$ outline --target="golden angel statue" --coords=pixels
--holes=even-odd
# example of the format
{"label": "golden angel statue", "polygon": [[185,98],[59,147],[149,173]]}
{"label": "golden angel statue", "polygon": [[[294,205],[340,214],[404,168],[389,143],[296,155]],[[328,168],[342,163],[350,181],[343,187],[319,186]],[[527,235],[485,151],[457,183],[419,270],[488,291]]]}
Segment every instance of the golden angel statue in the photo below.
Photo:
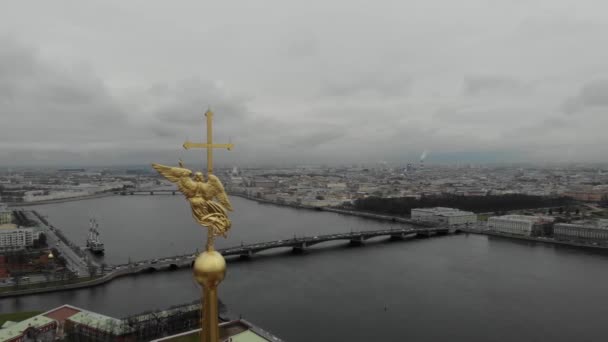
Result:
{"label": "golden angel statue", "polygon": [[[194,173],[194,179],[191,179],[192,171],[184,167],[180,160],[180,167],[174,167],[157,164],[152,164],[153,168],[168,180],[177,184],[179,190],[185,195],[191,206],[193,217],[199,224],[208,228],[208,232],[207,249],[212,251],[214,238],[221,235],[225,237],[227,232],[231,226],[231,222],[227,216],[227,211],[233,210],[222,184],[218,177],[212,174],[208,174],[208,179],[205,183],[203,174],[199,172]],[[216,198],[217,202],[212,199]]]}

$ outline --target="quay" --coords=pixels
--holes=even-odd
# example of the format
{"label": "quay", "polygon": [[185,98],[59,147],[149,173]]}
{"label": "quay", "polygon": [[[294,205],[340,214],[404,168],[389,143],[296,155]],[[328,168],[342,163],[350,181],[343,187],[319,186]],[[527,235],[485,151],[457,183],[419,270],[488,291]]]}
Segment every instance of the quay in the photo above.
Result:
{"label": "quay", "polygon": [[128,189],[130,190],[114,191],[113,194],[116,195],[120,195],[124,196],[129,195],[173,195],[179,194],[179,190],[158,189],[154,190],[154,189],[149,190],[135,189]]}
{"label": "quay", "polygon": [[423,227],[435,227],[435,225],[431,223],[418,221],[403,217],[398,216],[384,215],[360,211],[348,210],[330,207],[317,207],[291,203],[282,203],[254,197],[239,193],[230,193],[230,196],[235,196],[265,204],[269,204],[289,207],[297,209],[304,209],[338,213],[338,214],[354,216],[370,219],[398,223],[403,223]]}
{"label": "quay", "polygon": [[[241,193],[229,193],[229,195],[239,197],[261,203],[294,208],[295,209],[301,209],[321,211],[331,212],[340,214],[360,217],[370,219],[398,223],[404,223],[424,227],[434,227],[435,225],[431,223],[418,221],[403,217],[398,216],[384,215],[373,213],[328,207],[318,207],[292,203],[285,203],[273,201],[246,195]],[[174,195],[179,194],[179,190],[169,189],[148,189],[144,190],[140,189],[133,189],[131,190],[115,191],[114,194],[123,196],[132,195],[148,195],[152,196],[157,195]]]}
{"label": "quay", "polygon": [[[458,232],[445,227],[437,227],[433,228],[410,228],[355,232],[314,236],[250,244],[218,250],[225,257],[250,258],[260,252],[275,249],[290,249],[295,253],[305,252],[309,247],[329,241],[345,241],[352,245],[364,245],[367,240],[380,237],[387,237],[393,240],[405,240],[411,238],[425,238],[445,235]],[[47,287],[17,290],[0,293],[0,298],[21,296],[49,292],[62,291],[95,286],[107,283],[117,278],[140,273],[162,271],[169,271],[181,268],[191,268],[197,253],[194,253],[159,259],[154,259],[109,266],[107,273],[95,279],[83,281],[77,283],[65,284]]]}
{"label": "quay", "polygon": [[595,250],[608,251],[608,245],[605,245],[591,242],[573,241],[558,240],[550,237],[536,236],[528,236],[511,234],[494,231],[488,229],[471,227],[463,227],[458,229],[465,233],[485,235],[509,239],[526,241],[537,242],[548,244],[567,246],[577,248],[593,249]]}

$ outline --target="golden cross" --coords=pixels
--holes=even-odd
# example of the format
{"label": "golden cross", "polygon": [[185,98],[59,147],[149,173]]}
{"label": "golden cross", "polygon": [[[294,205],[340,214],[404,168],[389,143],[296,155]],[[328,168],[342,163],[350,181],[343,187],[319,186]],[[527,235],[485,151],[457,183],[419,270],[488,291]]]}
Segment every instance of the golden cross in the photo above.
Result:
{"label": "golden cross", "polygon": [[213,148],[225,148],[230,151],[234,146],[234,145],[230,143],[226,144],[213,144],[212,133],[212,124],[213,112],[209,109],[205,114],[206,118],[207,134],[207,143],[194,143],[187,140],[182,146],[187,150],[193,148],[207,148],[207,168],[208,174],[212,174],[213,168]]}

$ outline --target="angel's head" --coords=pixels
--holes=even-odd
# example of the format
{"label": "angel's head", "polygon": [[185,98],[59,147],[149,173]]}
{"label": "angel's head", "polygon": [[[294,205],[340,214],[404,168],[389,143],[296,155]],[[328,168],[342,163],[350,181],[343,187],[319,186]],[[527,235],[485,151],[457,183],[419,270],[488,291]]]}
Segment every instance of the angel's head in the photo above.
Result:
{"label": "angel's head", "polygon": [[203,173],[201,172],[196,172],[194,176],[194,180],[196,181],[200,181],[200,182],[204,181]]}

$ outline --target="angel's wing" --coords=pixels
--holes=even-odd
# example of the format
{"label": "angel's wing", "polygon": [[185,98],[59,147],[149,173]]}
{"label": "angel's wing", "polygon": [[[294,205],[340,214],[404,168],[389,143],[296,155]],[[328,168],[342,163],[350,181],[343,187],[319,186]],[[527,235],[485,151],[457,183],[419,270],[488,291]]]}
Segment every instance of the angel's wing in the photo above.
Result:
{"label": "angel's wing", "polygon": [[178,183],[184,177],[189,177],[192,173],[192,171],[184,168],[167,166],[153,163],[152,167],[164,177],[168,180],[174,183]]}
{"label": "angel's wing", "polygon": [[209,173],[207,183],[211,186],[213,195],[217,198],[220,204],[225,208],[230,211],[234,210],[233,209],[228,199],[227,195],[221,182],[215,175]]}
{"label": "angel's wing", "polygon": [[196,182],[190,178],[192,171],[188,169],[179,167],[172,167],[159,164],[152,164],[153,168],[159,172],[163,176],[167,179],[172,182],[177,183],[179,189],[186,197],[190,197],[194,195],[197,187]]}

